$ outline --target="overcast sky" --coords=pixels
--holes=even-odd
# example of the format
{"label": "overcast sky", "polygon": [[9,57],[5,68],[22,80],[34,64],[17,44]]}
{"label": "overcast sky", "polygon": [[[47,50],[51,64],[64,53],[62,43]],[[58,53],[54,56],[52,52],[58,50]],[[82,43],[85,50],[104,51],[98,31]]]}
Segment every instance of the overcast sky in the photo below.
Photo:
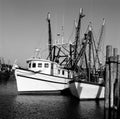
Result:
{"label": "overcast sky", "polygon": [[112,46],[120,49],[120,1],[118,0],[0,0],[0,57],[4,57],[7,63],[9,59],[10,60],[12,65],[15,59],[17,59],[19,64],[22,65],[26,62],[26,58],[27,59],[33,55],[35,47],[36,48],[40,48],[40,52],[42,57],[46,57],[47,50],[48,36],[48,29],[47,25],[48,25],[46,20],[47,14],[49,11],[51,13],[52,35],[53,40],[58,39],[57,33],[61,33],[61,28],[63,24],[64,26],[64,42],[68,42],[68,40],[70,37],[73,31],[74,27],[74,18],[78,19],[79,11],[80,8],[83,8],[85,16],[82,21],[82,32],[85,32],[85,28],[86,29],[89,22],[92,22],[95,37],[98,37],[103,18],[107,19],[106,20],[106,24],[104,40],[104,45],[112,45]]}

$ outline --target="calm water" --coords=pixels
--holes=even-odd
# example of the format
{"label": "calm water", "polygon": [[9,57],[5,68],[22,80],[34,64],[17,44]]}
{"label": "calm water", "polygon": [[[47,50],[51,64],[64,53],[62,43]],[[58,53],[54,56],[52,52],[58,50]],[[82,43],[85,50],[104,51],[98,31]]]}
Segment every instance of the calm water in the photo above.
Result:
{"label": "calm water", "polygon": [[9,81],[6,85],[5,83],[0,84],[0,119],[104,119],[104,101],[97,102],[93,101],[79,101],[72,97],[73,96],[54,95],[17,95],[16,81]]}

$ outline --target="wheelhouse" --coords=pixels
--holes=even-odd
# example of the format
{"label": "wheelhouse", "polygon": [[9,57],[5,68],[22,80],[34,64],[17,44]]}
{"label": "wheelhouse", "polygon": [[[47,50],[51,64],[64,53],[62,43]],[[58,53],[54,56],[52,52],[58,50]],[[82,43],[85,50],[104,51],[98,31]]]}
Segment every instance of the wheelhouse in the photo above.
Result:
{"label": "wheelhouse", "polygon": [[28,69],[33,71],[42,73],[51,75],[63,77],[68,78],[73,78],[73,76],[72,72],[66,69],[65,69],[58,64],[54,62],[48,61],[50,60],[40,59],[36,59],[35,58],[27,60],[28,68]]}
{"label": "wheelhouse", "polygon": [[46,74],[50,74],[51,66],[51,62],[47,60],[38,59],[34,58],[27,60],[28,68],[30,70],[37,72],[45,73]]}

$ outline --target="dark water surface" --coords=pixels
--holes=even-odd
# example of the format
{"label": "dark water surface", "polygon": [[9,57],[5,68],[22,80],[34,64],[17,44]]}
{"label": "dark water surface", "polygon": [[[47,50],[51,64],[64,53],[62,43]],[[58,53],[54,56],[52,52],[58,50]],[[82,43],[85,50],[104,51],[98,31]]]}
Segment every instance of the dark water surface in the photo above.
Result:
{"label": "dark water surface", "polygon": [[92,101],[80,101],[76,99],[71,96],[55,95],[17,95],[17,91],[16,82],[14,81],[9,81],[6,85],[5,83],[0,84],[0,119],[104,119],[104,101],[98,101],[100,102]]}

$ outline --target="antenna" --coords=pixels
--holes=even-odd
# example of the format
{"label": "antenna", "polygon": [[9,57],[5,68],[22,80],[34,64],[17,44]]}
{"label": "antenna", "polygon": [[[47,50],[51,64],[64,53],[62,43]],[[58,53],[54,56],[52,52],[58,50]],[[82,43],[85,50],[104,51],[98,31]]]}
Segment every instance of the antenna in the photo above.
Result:
{"label": "antenna", "polygon": [[62,43],[63,45],[64,37],[64,13],[63,16],[62,23],[63,21],[62,26]]}
{"label": "antenna", "polygon": [[63,45],[64,37],[64,26],[62,26],[62,43]]}
{"label": "antenna", "polygon": [[40,51],[37,47],[35,50],[35,58],[39,58],[38,57]]}

